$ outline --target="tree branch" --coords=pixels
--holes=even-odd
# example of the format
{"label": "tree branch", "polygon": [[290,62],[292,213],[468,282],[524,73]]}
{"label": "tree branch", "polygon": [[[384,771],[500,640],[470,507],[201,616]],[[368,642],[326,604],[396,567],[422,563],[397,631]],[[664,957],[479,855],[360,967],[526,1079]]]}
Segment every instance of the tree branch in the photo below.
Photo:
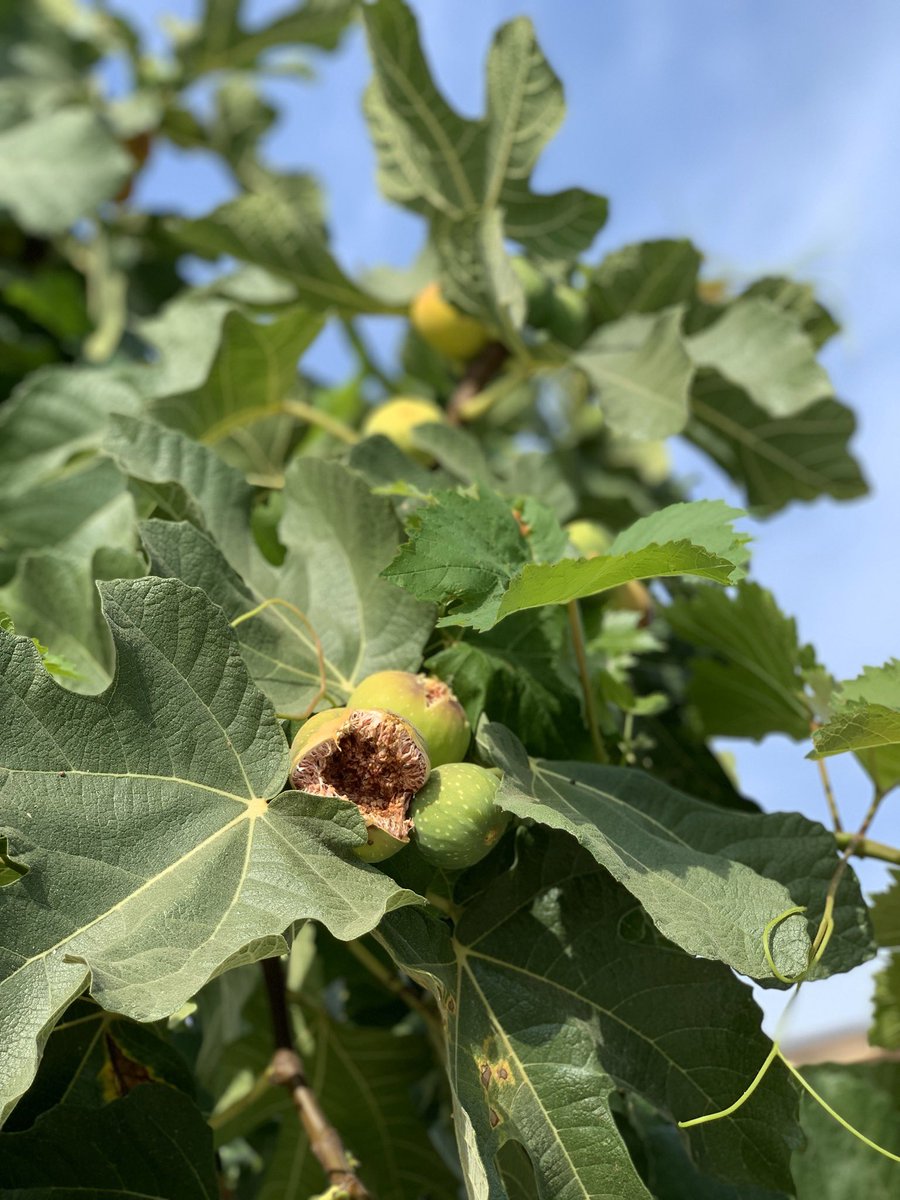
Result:
{"label": "tree branch", "polygon": [[500,342],[491,342],[474,358],[468,364],[464,375],[452,393],[447,408],[448,418],[452,424],[459,424],[463,419],[469,404],[499,372],[510,353]]}
{"label": "tree branch", "polygon": [[330,1183],[345,1192],[350,1200],[372,1200],[371,1194],[357,1176],[338,1132],[328,1120],[306,1077],[302,1061],[295,1048],[287,1003],[284,975],[280,958],[267,958],[261,962],[267,993],[276,1048],[269,1070],[271,1080],[287,1089],[310,1144]]}
{"label": "tree branch", "polygon": [[877,859],[900,867],[900,848],[891,846],[865,838],[860,839],[856,834],[844,832],[835,833],[835,839],[839,849],[850,849],[850,853],[856,857]]}

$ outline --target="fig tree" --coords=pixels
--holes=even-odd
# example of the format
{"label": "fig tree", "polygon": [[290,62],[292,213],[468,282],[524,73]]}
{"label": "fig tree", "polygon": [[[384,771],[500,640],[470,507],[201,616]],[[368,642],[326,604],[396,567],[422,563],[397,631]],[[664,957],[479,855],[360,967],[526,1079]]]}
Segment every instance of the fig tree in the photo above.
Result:
{"label": "fig tree", "polygon": [[411,822],[408,810],[413,795],[426,783],[431,768],[424,742],[414,728],[398,715],[381,710],[345,707],[322,711],[305,722],[292,743],[290,781],[294,788],[315,795],[334,796],[349,800],[357,806],[367,825],[368,842],[354,850],[363,861],[378,862],[394,855],[407,843]]}
{"label": "fig tree", "polygon": [[488,854],[504,832],[510,817],[496,806],[495,799],[501,778],[495,772],[473,764],[457,762],[447,764],[434,770],[425,786],[418,792],[412,804],[411,813],[416,840],[424,857],[434,865],[450,870],[472,866]]}
{"label": "fig tree", "polygon": [[417,448],[413,442],[412,433],[417,426],[432,423],[446,423],[446,414],[435,402],[422,397],[396,397],[371,410],[364,423],[363,432],[368,435],[379,434],[388,438],[405,453],[426,465],[430,465],[434,461],[428,453]]}
{"label": "fig tree", "polygon": [[439,284],[432,281],[415,298],[410,307],[410,322],[423,340],[446,357],[453,359],[469,360],[484,348],[491,339],[489,333],[479,321],[456,308],[443,298]]}
{"label": "fig tree", "polygon": [[368,676],[351,693],[348,704],[353,707],[386,709],[409,721],[424,739],[432,767],[461,760],[467,751],[471,734],[469,722],[464,709],[448,685],[434,676],[395,670],[387,670]]}

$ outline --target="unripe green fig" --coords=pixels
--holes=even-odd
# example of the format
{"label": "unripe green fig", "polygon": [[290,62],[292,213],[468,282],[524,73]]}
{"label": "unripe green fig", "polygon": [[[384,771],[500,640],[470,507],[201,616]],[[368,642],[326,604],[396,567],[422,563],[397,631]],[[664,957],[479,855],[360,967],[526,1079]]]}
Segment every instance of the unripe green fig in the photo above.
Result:
{"label": "unripe green fig", "polygon": [[489,333],[478,320],[464,313],[445,300],[437,282],[431,282],[417,294],[410,307],[410,321],[419,336],[437,351],[449,358],[467,360],[473,357],[486,346],[491,339]]}
{"label": "unripe green fig", "polygon": [[370,675],[355,687],[348,701],[349,706],[364,708],[383,708],[395,713],[411,723],[424,740],[432,767],[462,760],[470,743],[471,730],[465,711],[448,685],[436,677],[397,670],[386,670]]}
{"label": "unripe green fig", "polygon": [[569,542],[580,557],[591,558],[607,553],[614,539],[612,533],[603,525],[599,522],[587,519],[577,519],[567,523],[564,528],[569,538]]}
{"label": "unripe green fig", "polygon": [[395,397],[372,410],[364,421],[363,432],[367,435],[379,434],[388,438],[400,449],[410,456],[426,465],[431,465],[433,457],[415,446],[412,435],[414,429],[418,426],[431,423],[447,423],[446,414],[435,402],[421,397]]}
{"label": "unripe green fig", "polygon": [[588,334],[590,326],[590,313],[588,303],[584,295],[568,284],[558,284],[554,289],[549,313],[544,325],[558,340],[571,347],[579,347]]}
{"label": "unripe green fig", "polygon": [[416,840],[424,857],[436,866],[450,870],[467,868],[480,861],[494,847],[509,823],[510,816],[496,807],[495,799],[501,778],[494,772],[470,763],[449,763],[432,771],[427,784],[418,792],[412,804],[411,813]]}
{"label": "unripe green fig", "polygon": [[511,259],[511,265],[522,287],[526,302],[526,317],[528,324],[540,328],[545,325],[553,305],[553,283],[526,257],[518,256]]}
{"label": "unripe green fig", "polygon": [[431,768],[424,742],[414,728],[398,715],[378,709],[359,709],[348,706],[324,711],[313,716],[300,728],[291,746],[290,785],[313,795],[337,796],[356,804],[367,825],[368,842],[353,851],[366,862],[380,862],[396,853],[407,843],[411,824],[409,809],[411,798],[427,781]]}

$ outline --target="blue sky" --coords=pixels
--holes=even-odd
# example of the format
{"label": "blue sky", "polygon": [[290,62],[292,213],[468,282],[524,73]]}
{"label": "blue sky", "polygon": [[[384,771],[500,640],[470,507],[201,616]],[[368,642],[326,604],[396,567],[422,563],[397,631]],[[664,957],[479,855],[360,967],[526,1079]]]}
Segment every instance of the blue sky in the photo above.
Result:
{"label": "blue sky", "polygon": [[[533,17],[543,49],[565,84],[569,116],[539,165],[535,182],[546,189],[578,184],[609,195],[612,214],[595,254],[641,238],[688,235],[706,252],[708,272],[738,281],[766,272],[790,273],[814,283],[846,328],[825,355],[839,396],[854,405],[861,423],[855,446],[873,486],[872,497],[850,504],[797,505],[767,523],[751,523],[755,535],[754,576],[773,591],[833,672],[844,678],[900,652],[896,618],[900,519],[900,236],[896,198],[900,182],[900,69],[900,7],[895,0],[867,0],[850,6],[837,0],[605,0],[604,4],[557,0],[413,0],[433,70],[450,99],[467,114],[481,109],[484,57],[496,25],[520,13]],[[374,189],[374,159],[359,106],[369,69],[360,29],[353,30],[336,56],[313,56],[321,76],[314,85],[282,80],[266,86],[284,112],[267,145],[268,157],[281,168],[314,168],[329,196],[335,249],[349,268],[410,261],[422,235],[417,220],[385,203]],[[744,789],[768,809],[797,808],[820,820],[826,813],[814,766],[804,760],[806,748],[772,737],[762,745],[732,743]],[[138,186],[139,204],[200,214],[230,195],[227,175],[204,157],[158,146]],[[790,1024],[795,1035],[867,1021],[870,986],[865,970],[805,990]],[[129,15],[158,49],[162,13],[189,21],[200,9],[197,0],[115,0],[109,6]],[[676,442],[672,451],[677,470],[694,481],[695,494],[739,499],[706,460]],[[858,822],[870,799],[861,774],[850,762],[834,764],[833,781],[848,828]],[[895,843],[900,837],[897,798],[891,797],[877,820],[872,835]],[[245,23],[259,23],[291,7],[285,0],[248,0]],[[334,370],[340,343],[326,337],[315,350],[320,367]],[[859,873],[870,890],[884,887],[885,873],[878,864],[865,864]],[[770,1023],[781,1005],[771,996],[764,1000]]]}

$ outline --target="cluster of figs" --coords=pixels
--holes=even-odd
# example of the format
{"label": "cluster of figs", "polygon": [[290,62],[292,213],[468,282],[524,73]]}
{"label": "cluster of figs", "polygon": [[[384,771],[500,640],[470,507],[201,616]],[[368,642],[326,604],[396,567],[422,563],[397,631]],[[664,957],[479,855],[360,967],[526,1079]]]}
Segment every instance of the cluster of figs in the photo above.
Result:
{"label": "cluster of figs", "polygon": [[464,709],[445,682],[428,675],[389,670],[368,676],[353,690],[345,706],[318,712],[303,724],[292,742],[290,785],[309,794],[338,797],[356,804],[367,826],[367,842],[355,848],[358,856],[370,863],[381,862],[400,851],[414,837],[423,856],[434,865],[451,871],[471,866],[485,856],[500,838],[510,818],[495,804],[501,772],[464,761],[472,734]]}

